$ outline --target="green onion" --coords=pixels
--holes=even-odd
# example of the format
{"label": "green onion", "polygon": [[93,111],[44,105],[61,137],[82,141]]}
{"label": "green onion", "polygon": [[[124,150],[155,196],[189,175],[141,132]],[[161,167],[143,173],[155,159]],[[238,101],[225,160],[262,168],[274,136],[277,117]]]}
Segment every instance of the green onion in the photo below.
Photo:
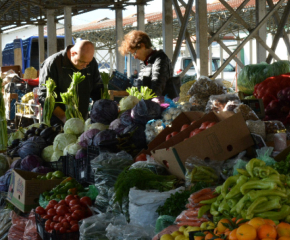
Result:
{"label": "green onion", "polygon": [[2,86],[3,80],[4,79],[0,78],[0,150],[6,150],[7,146],[8,139],[7,132],[7,123],[5,115],[5,107],[4,100],[2,92]]}
{"label": "green onion", "polygon": [[104,92],[102,93],[102,97],[100,98],[105,99],[110,99],[110,96],[108,92],[108,86],[109,82],[112,78],[114,76],[110,76],[108,73],[102,72],[100,73],[104,87]]}
{"label": "green onion", "polygon": [[57,95],[54,91],[54,90],[56,87],[56,85],[54,81],[50,78],[47,78],[49,79],[45,82],[47,83],[42,85],[46,86],[47,92],[43,110],[43,121],[46,125],[50,126],[50,120],[52,116],[53,110],[54,112],[55,99],[57,96]]}

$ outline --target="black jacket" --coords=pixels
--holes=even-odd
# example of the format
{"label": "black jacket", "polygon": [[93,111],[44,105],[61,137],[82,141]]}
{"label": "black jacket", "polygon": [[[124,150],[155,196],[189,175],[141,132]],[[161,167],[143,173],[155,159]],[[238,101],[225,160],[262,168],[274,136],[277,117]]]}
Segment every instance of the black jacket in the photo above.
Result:
{"label": "black jacket", "polygon": [[173,70],[172,66],[171,61],[167,56],[162,50],[158,50],[149,57],[147,61],[147,66],[142,60],[141,65],[141,69],[137,79],[135,79],[133,85],[140,88],[142,86],[147,86],[154,91],[157,96],[163,96],[168,95],[168,97],[173,98],[178,96],[180,84],[172,79],[173,74]]}
{"label": "black jacket", "polygon": [[[85,119],[87,118],[90,96],[94,101],[100,99],[101,96],[100,91],[101,84],[101,79],[96,60],[94,58],[85,69],[77,70],[72,64],[67,55],[67,50],[73,46],[68,46],[67,48],[51,56],[44,61],[41,66],[39,78],[39,101],[43,106],[46,96],[46,87],[41,85],[49,78],[53,79],[56,84],[55,92],[57,93],[57,97],[56,102],[62,102],[61,98],[60,93],[66,92],[71,82],[71,77],[74,72],[80,71],[82,75],[86,76],[85,80],[78,85],[79,106],[79,110],[82,114],[83,118]],[[51,123],[59,122],[59,121],[53,114]],[[65,104],[55,104],[55,107],[58,106],[65,110]]]}

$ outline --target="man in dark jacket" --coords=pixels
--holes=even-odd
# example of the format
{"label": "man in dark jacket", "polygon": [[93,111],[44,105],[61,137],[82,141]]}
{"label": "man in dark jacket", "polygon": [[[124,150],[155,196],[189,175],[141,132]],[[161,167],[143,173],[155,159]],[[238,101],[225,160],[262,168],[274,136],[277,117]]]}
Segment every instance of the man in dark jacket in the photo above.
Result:
{"label": "man in dark jacket", "polygon": [[[62,102],[60,93],[66,92],[71,82],[71,78],[74,72],[81,72],[81,74],[85,76],[85,80],[78,85],[79,109],[84,119],[87,118],[90,96],[94,101],[100,99],[101,77],[98,69],[98,65],[94,57],[94,47],[93,43],[87,40],[83,40],[76,43],[74,46],[70,45],[65,49],[51,56],[45,60],[41,66],[39,78],[39,101],[43,106],[46,96],[46,87],[41,85],[49,78],[53,79],[56,83],[56,87],[55,91],[57,95],[56,102]],[[51,124],[66,122],[65,111],[65,104],[55,104],[55,108],[52,115]]]}
{"label": "man in dark jacket", "polygon": [[134,80],[134,86],[138,87],[143,86],[147,86],[154,91],[157,96],[163,96],[168,95],[170,98],[174,98],[178,96],[180,85],[179,80],[175,81],[173,79],[173,70],[172,66],[171,61],[165,53],[161,50],[155,50],[151,47],[153,46],[149,37],[146,33],[141,31],[134,30],[125,35],[124,40],[120,46],[119,51],[124,55],[130,53],[137,59],[141,60],[141,68],[137,79]]}

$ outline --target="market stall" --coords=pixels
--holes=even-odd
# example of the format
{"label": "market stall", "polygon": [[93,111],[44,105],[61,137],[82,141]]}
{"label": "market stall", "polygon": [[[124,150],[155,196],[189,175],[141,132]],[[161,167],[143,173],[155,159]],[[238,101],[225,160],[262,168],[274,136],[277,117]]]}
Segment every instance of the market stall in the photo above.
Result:
{"label": "market stall", "polygon": [[[119,101],[112,100],[106,87],[101,99],[94,102],[88,119],[83,119],[78,109],[77,85],[85,79],[80,73],[75,73],[67,92],[61,93],[67,119],[64,125],[58,124],[51,126],[50,121],[55,103],[55,82],[50,78],[46,83],[47,94],[42,113],[42,121],[22,127],[8,135],[4,131],[0,136],[0,147],[3,152],[0,156],[0,227],[0,237],[11,239],[133,239],[176,240],[227,239],[250,240],[275,239],[286,240],[290,238],[289,166],[288,97],[290,61],[279,61],[272,64],[245,66],[238,78],[239,94],[228,88],[221,81],[202,76],[198,79],[184,79],[179,98],[158,97],[147,87],[127,88],[125,96]],[[3,96],[0,95],[0,124],[6,124]],[[102,73],[102,78],[109,84],[111,77]],[[270,75],[260,76],[267,71]],[[32,110],[24,107],[23,112]]]}

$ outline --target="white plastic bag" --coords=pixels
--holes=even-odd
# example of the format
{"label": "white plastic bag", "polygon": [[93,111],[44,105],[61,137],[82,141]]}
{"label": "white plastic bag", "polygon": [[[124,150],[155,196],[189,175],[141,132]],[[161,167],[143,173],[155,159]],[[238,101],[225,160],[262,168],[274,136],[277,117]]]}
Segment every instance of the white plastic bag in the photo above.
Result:
{"label": "white plastic bag", "polygon": [[[165,200],[170,197],[170,195],[180,191],[184,191],[184,187],[179,187],[179,188],[165,192],[160,192],[152,190],[150,191],[139,190],[135,188],[131,188],[129,194],[129,207],[130,223],[139,225],[144,226],[155,226],[158,215],[156,211],[159,206],[164,204]],[[139,217],[141,213],[142,217]]]}

